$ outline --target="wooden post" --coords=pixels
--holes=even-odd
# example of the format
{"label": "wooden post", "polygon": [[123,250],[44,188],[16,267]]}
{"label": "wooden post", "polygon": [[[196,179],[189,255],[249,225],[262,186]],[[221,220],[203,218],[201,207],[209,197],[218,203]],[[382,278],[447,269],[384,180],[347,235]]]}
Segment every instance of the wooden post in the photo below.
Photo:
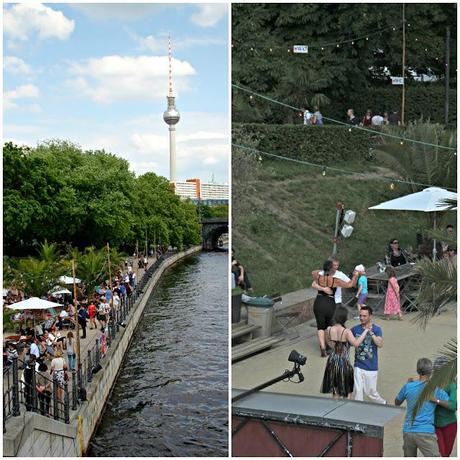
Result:
{"label": "wooden post", "polygon": [[445,51],[446,55],[445,62],[445,125],[449,124],[448,123],[449,115],[449,90],[450,68],[450,26],[446,26],[446,38]]}
{"label": "wooden post", "polygon": [[80,344],[80,337],[78,315],[77,300],[77,296],[75,276],[75,261],[76,260],[72,259],[72,269],[73,281],[74,301],[74,305],[75,311],[74,316],[76,335],[76,341],[77,347],[76,351],[77,357],[77,384],[78,388],[81,388],[81,384],[80,371],[81,367]]}
{"label": "wooden post", "polygon": [[405,19],[405,5],[403,2],[402,7],[402,20],[403,24],[402,33],[402,75],[403,79],[402,92],[401,117],[401,125],[404,126],[405,101],[405,45],[405,26],[406,28]]}

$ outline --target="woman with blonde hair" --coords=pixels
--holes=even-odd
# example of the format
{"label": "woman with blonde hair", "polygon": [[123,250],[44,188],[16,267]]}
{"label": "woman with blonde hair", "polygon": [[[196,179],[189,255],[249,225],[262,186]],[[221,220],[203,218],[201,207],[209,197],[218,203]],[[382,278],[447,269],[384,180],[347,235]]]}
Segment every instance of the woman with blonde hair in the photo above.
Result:
{"label": "woman with blonde hair", "polygon": [[51,362],[51,377],[57,381],[57,397],[61,402],[63,398],[63,389],[65,382],[65,372],[67,369],[67,365],[62,355],[63,354],[61,349],[57,348],[55,352],[55,356]]}

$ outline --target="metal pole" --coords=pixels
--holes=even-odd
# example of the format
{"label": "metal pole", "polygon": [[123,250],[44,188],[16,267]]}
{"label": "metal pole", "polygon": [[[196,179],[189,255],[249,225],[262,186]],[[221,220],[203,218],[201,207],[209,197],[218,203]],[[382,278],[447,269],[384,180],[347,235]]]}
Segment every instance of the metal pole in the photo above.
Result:
{"label": "metal pole", "polygon": [[18,359],[17,357],[13,357],[12,362],[12,369],[13,375],[12,373],[13,385],[13,393],[12,391],[13,406],[12,415],[15,416],[19,416],[20,414],[19,397],[19,389],[18,366]]}
{"label": "metal pole", "polygon": [[445,124],[448,125],[449,111],[449,90],[450,68],[450,26],[446,26],[446,38],[445,51],[446,55],[445,62]]}
{"label": "metal pole", "polygon": [[406,48],[405,41],[405,5],[403,2],[402,7],[402,20],[403,24],[402,33],[402,75],[403,79],[402,92],[401,117],[401,125],[405,126],[404,125],[405,102],[405,51],[406,53],[405,46]]}
{"label": "metal pole", "polygon": [[343,205],[341,202],[337,202],[336,205],[336,219],[333,244],[332,257],[333,258],[335,258],[337,254],[337,243],[339,228],[339,222],[341,213],[343,209]]}
{"label": "metal pole", "polygon": [[[433,248],[432,252],[433,256],[433,263],[436,259],[436,255],[437,253],[436,246],[436,239],[433,239]],[[434,212],[434,230],[436,233],[436,212]]]}
{"label": "metal pole", "polygon": [[58,385],[56,376],[53,376],[53,411],[54,419],[57,420],[59,419],[58,404],[58,396],[57,398]]}
{"label": "metal pole", "polygon": [[[72,259],[72,268],[73,280],[74,302],[74,306],[75,312],[74,317],[76,332],[76,340],[77,348],[76,346],[77,358],[77,369],[80,370],[81,368],[80,344],[80,336],[78,316],[77,300],[77,296],[75,276],[75,261],[76,260]],[[77,384],[79,388],[81,387],[80,372],[77,375]]]}
{"label": "metal pole", "polygon": [[77,393],[77,379],[75,370],[73,370],[72,373],[72,409],[74,412],[77,408],[77,402],[78,398]]}
{"label": "metal pole", "polygon": [[38,412],[37,390],[36,385],[36,377],[35,364],[34,364],[31,369],[31,390],[30,388],[32,399],[32,411],[34,412]]}
{"label": "metal pole", "polygon": [[68,389],[68,383],[69,382],[65,381],[64,386],[64,421],[67,425],[70,421],[70,405]]}

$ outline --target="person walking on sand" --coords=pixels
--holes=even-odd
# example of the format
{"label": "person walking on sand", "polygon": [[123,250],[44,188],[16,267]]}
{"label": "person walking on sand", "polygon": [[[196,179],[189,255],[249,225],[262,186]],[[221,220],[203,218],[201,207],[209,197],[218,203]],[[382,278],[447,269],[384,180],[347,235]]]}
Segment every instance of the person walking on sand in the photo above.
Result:
{"label": "person walking on sand", "polygon": [[325,335],[325,331],[328,327],[333,325],[332,322],[335,312],[336,307],[335,300],[335,291],[337,287],[348,288],[355,286],[357,279],[357,273],[354,273],[350,282],[345,282],[341,280],[334,278],[333,273],[333,262],[330,260],[326,260],[323,266],[323,275],[319,275],[320,271],[318,270],[313,271],[312,274],[314,280],[312,284],[318,287],[318,293],[314,303],[313,310],[316,319],[317,325],[318,342],[319,342],[321,357],[327,357]]}
{"label": "person walking on sand", "polygon": [[360,324],[353,327],[351,330],[355,338],[359,338],[365,329],[369,330],[368,334],[360,345],[355,350],[354,375],[354,386],[353,399],[363,402],[363,395],[365,394],[374,402],[382,404],[386,404],[386,402],[380,395],[377,390],[378,366],[378,349],[383,347],[383,338],[382,329],[378,326],[372,323],[372,308],[368,306],[363,306],[359,313]]}
{"label": "person walking on sand", "polygon": [[336,324],[330,327],[326,331],[326,338],[331,345],[332,349],[327,361],[320,392],[322,393],[332,393],[334,399],[341,397],[351,399],[354,386],[354,370],[349,358],[350,345],[358,347],[369,333],[369,329],[364,329],[359,338],[355,339],[351,330],[346,328],[345,324],[348,318],[348,310],[344,307],[337,307],[334,319]]}
{"label": "person walking on sand", "polygon": [[400,303],[400,290],[398,282],[396,277],[396,273],[394,267],[388,266],[385,270],[388,277],[388,284],[385,301],[384,310],[384,314],[387,320],[389,320],[391,315],[397,315],[399,320],[402,320],[401,308]]}

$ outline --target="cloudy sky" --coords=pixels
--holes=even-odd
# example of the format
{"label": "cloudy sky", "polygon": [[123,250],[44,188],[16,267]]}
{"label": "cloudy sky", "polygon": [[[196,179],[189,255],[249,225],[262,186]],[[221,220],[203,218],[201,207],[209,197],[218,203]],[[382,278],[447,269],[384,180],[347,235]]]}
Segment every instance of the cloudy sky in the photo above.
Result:
{"label": "cloudy sky", "polygon": [[169,147],[168,128],[162,119],[168,88],[168,32],[172,38],[174,91],[181,119],[177,127],[177,180],[196,177],[208,182],[212,176],[219,182],[228,182],[228,67],[227,6],[223,4],[36,4],[4,4],[4,140],[33,146],[49,138],[70,140],[85,149],[103,149],[127,159],[136,175],[151,171],[169,178]]}

